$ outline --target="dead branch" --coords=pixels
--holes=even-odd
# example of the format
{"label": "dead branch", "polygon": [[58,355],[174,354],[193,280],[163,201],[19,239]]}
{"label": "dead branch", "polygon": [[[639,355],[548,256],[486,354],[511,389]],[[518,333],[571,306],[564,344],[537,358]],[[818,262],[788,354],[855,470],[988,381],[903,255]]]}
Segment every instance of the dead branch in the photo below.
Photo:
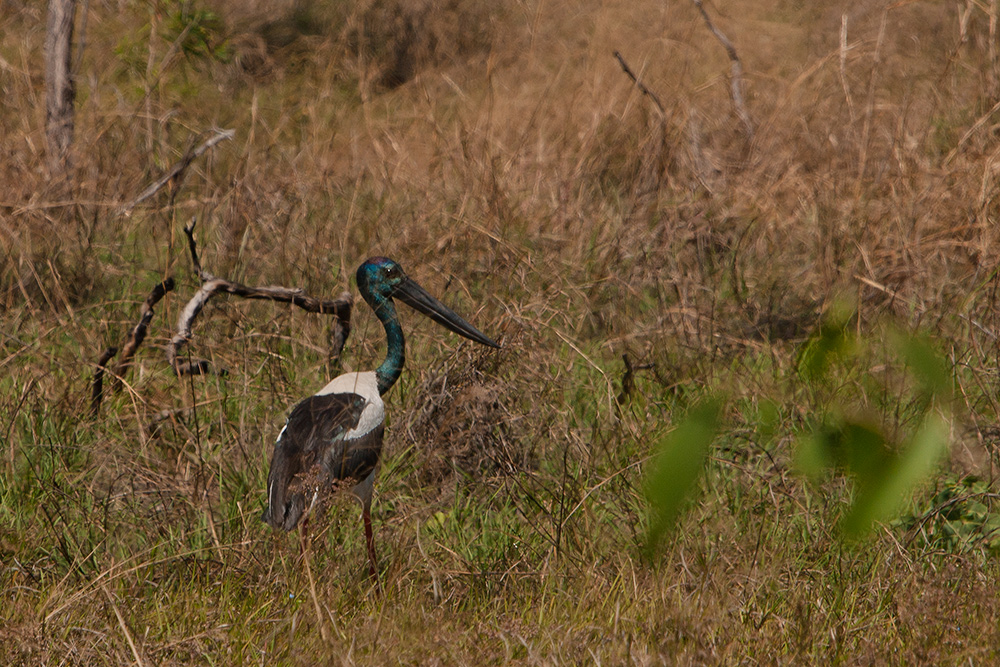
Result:
{"label": "dead branch", "polygon": [[842,20],[840,36],[840,64],[839,73],[842,87],[844,91],[846,101],[853,126],[855,119],[855,111],[846,73],[847,54],[849,50],[847,35],[848,21],[848,16],[845,12],[842,16]]}
{"label": "dead branch", "polygon": [[[175,283],[172,277],[168,278],[155,286],[143,304],[139,321],[131,330],[122,350],[122,356],[113,372],[112,388],[116,393],[121,391],[123,384],[123,378],[128,371],[135,353],[144,340],[150,323],[154,315],[153,307],[170,291],[174,288]],[[91,414],[98,415],[103,398],[103,377],[105,372],[109,370],[108,363],[118,352],[118,347],[109,347],[98,358],[92,382]]]}
{"label": "dead branch", "polygon": [[[329,344],[328,361],[330,373],[333,374],[340,370],[340,357],[345,344],[350,332],[350,313],[348,308],[347,317],[336,316],[333,320],[329,336]],[[340,295],[340,299],[345,299],[352,302],[352,295],[348,292],[344,292]]]}
{"label": "dead branch", "polygon": [[194,321],[205,305],[216,293],[226,293],[249,299],[261,299],[292,304],[308,312],[333,315],[335,319],[331,345],[330,357],[332,361],[338,360],[350,331],[350,318],[353,298],[349,292],[342,293],[337,299],[329,300],[313,297],[300,288],[289,288],[278,286],[252,287],[216,277],[202,268],[197,252],[197,248],[193,233],[196,222],[193,218],[184,230],[188,238],[194,268],[202,282],[201,287],[185,306],[179,316],[177,330],[167,347],[167,360],[178,375],[206,373],[211,368],[207,360],[178,361],[178,353],[181,347],[191,339]]}
{"label": "dead branch", "polygon": [[655,128],[652,128],[649,141],[644,144],[640,156],[640,170],[631,199],[628,216],[630,219],[637,214],[641,216],[648,214],[648,208],[655,200],[664,176],[664,166],[662,160],[666,146],[666,138],[667,118],[665,109],[658,96],[643,83],[627,63],[621,53],[617,50],[612,53],[624,72],[632,81],[643,95],[651,100],[657,111],[657,120]]}
{"label": "dead branch", "polygon": [[115,355],[118,351],[116,347],[109,347],[98,358],[92,382],[92,390],[91,413],[94,417],[99,413],[100,407],[103,397],[103,375],[106,370],[106,365]]}
{"label": "dead branch", "polygon": [[735,110],[743,125],[748,140],[753,138],[754,131],[753,121],[747,110],[744,102],[743,89],[742,64],[733,44],[713,23],[703,6],[702,0],[691,0],[702,16],[708,28],[724,47],[731,62],[731,95]]}
{"label": "dead branch", "polygon": [[624,405],[631,397],[634,386],[634,375],[635,369],[628,354],[622,354],[622,359],[625,366],[625,370],[622,377],[621,386],[621,391],[616,398],[616,402],[618,406]]}
{"label": "dead branch", "polygon": [[235,136],[235,129],[215,130],[212,136],[197,147],[187,151],[183,157],[177,162],[159,179],[147,187],[144,191],[122,209],[127,215],[140,203],[150,198],[169,183],[174,182],[173,192],[177,191],[187,169],[192,162],[217,144],[224,140],[231,139]]}
{"label": "dead branch", "polygon": [[653,369],[655,366],[651,363],[635,365],[628,354],[624,353],[622,358],[625,368],[622,378],[621,385],[621,390],[616,399],[618,411],[630,401],[635,387],[635,374],[637,371]]}
{"label": "dead branch", "polygon": [[650,90],[638,77],[632,70],[624,59],[620,52],[616,50],[613,54],[618,61],[624,72],[633,82],[643,94],[650,98],[660,113],[661,119],[666,115],[665,110],[657,95]]}
{"label": "dead branch", "polygon": [[155,286],[143,304],[140,313],[140,320],[131,331],[122,350],[122,355],[114,371],[114,377],[112,381],[112,388],[117,393],[121,391],[123,378],[130,368],[135,352],[144,340],[150,323],[154,315],[154,307],[166,294],[174,289],[175,283],[173,277],[169,277]]}
{"label": "dead branch", "polygon": [[54,0],[49,3],[44,50],[45,60],[46,116],[46,135],[49,169],[52,175],[67,173],[70,165],[70,152],[74,129],[74,115],[75,85],[72,68],[72,45],[76,0]]}
{"label": "dead branch", "polygon": [[196,274],[203,283],[208,282],[215,279],[216,277],[203,269],[198,253],[196,241],[193,234],[197,221],[197,217],[192,217],[188,224],[184,228],[185,235],[187,236],[189,250],[191,257],[194,270]]}

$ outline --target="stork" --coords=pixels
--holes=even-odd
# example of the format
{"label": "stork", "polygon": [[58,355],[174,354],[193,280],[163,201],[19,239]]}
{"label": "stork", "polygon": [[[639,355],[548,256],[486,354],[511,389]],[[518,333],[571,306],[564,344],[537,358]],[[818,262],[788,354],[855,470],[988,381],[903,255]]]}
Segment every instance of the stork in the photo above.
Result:
{"label": "stork", "polygon": [[[369,574],[377,581],[377,567],[370,513],[374,479],[383,443],[385,411],[382,398],[400,377],[405,361],[405,343],[394,302],[394,297],[448,329],[478,343],[495,348],[500,346],[440,302],[407,276],[398,263],[385,257],[372,257],[357,269],[356,279],[359,292],[384,326],[387,339],[387,354],[381,365],[374,371],[349,373],[338,376],[318,392],[295,405],[277,439],[270,465],[267,487],[268,505],[261,518],[274,529],[293,530],[315,505],[321,494],[341,485],[350,485],[352,493],[360,500],[369,560]],[[306,495],[312,493],[307,508]]]}

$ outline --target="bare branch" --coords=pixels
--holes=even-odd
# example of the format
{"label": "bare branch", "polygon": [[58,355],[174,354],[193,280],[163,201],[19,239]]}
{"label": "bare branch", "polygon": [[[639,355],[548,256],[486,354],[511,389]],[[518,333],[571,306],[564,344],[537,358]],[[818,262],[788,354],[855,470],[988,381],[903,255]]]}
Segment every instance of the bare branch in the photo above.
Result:
{"label": "bare branch", "polygon": [[67,172],[70,165],[69,154],[73,138],[74,120],[75,85],[72,68],[72,45],[76,0],[51,0],[49,4],[44,48],[45,58],[46,118],[46,135],[50,173],[54,175]]}
{"label": "bare branch", "polygon": [[135,352],[144,340],[150,323],[154,315],[154,307],[166,294],[174,289],[175,283],[173,277],[169,277],[155,286],[143,304],[140,313],[140,320],[131,331],[122,350],[122,355],[114,371],[114,378],[112,382],[112,388],[116,393],[121,391],[123,378],[130,368]]}
{"label": "bare branch", "polygon": [[192,217],[188,224],[184,228],[185,235],[187,236],[190,255],[192,259],[193,267],[200,280],[204,283],[215,279],[215,276],[203,270],[198,254],[196,241],[193,234],[197,221],[197,217]]}
{"label": "bare branch", "polygon": [[713,23],[703,6],[702,0],[691,0],[702,16],[708,28],[724,47],[731,62],[731,95],[736,112],[744,126],[745,132],[748,139],[752,139],[754,132],[753,121],[746,108],[743,93],[742,64],[733,44]]}
{"label": "bare branch", "polygon": [[848,16],[845,12],[842,16],[842,20],[840,36],[840,50],[839,54],[840,60],[840,65],[839,72],[842,88],[843,88],[852,124],[855,122],[855,111],[846,73],[847,54],[849,50],[847,36],[848,20]]}
{"label": "bare branch", "polygon": [[189,362],[178,362],[178,353],[181,347],[191,339],[194,321],[208,301],[217,293],[225,293],[256,300],[267,300],[292,304],[308,312],[334,315],[335,321],[331,341],[330,360],[338,360],[344,344],[350,331],[350,321],[353,298],[349,292],[344,292],[336,299],[330,300],[313,297],[300,288],[288,288],[280,286],[251,287],[214,276],[201,267],[193,232],[195,224],[193,219],[185,228],[195,270],[203,282],[200,288],[184,307],[178,319],[177,330],[167,347],[167,360],[178,375],[189,374],[202,374],[208,372],[210,366],[206,360],[196,360]]}
{"label": "bare branch", "polygon": [[616,50],[613,54],[618,61],[623,70],[636,85],[643,94],[650,98],[660,113],[662,119],[666,114],[665,109],[657,95],[642,83],[626,62],[620,52]]}
{"label": "bare branch", "polygon": [[194,360],[187,362],[179,363],[177,359],[178,350],[192,337],[192,328],[194,320],[207,302],[214,294],[216,290],[224,281],[213,280],[205,283],[185,306],[179,317],[177,330],[167,347],[167,358],[168,362],[178,376],[187,374],[198,375],[206,373],[209,368],[208,360]]}
{"label": "bare branch", "polygon": [[[347,317],[336,316],[333,321],[329,337],[329,347],[328,360],[331,374],[340,369],[340,360],[341,354],[351,329],[350,324],[350,311],[348,307]],[[349,292],[342,292],[339,298],[347,301],[351,303],[353,299]]]}
{"label": "bare branch", "polygon": [[109,347],[98,358],[92,382],[91,414],[95,416],[99,413],[100,407],[103,397],[103,375],[106,370],[106,365],[110,359],[114,357],[118,350],[116,347]]}
{"label": "bare branch", "polygon": [[621,391],[616,398],[616,402],[619,412],[631,399],[635,384],[634,381],[636,371],[645,370],[649,370],[655,368],[654,364],[650,363],[635,365],[628,354],[624,353],[622,358],[625,368],[622,378],[621,385]]}
{"label": "bare branch", "polygon": [[[120,392],[123,384],[122,380],[129,369],[135,353],[144,340],[150,323],[154,315],[153,307],[170,291],[174,288],[174,279],[170,277],[156,285],[143,303],[139,322],[132,328],[122,350],[122,356],[113,372],[112,389],[116,392]],[[92,382],[91,414],[98,415],[103,398],[103,377],[105,372],[109,370],[108,363],[118,352],[118,347],[109,347],[98,358]]]}
{"label": "bare branch", "polygon": [[235,136],[235,129],[215,130],[213,135],[199,146],[190,150],[159,179],[146,188],[141,194],[124,207],[124,213],[128,214],[140,203],[150,198],[169,183],[173,182],[179,186],[189,165],[195,160],[217,144],[224,140],[231,139]]}
{"label": "bare branch", "polygon": [[632,81],[641,93],[651,100],[657,112],[656,126],[651,128],[649,140],[644,143],[640,151],[640,170],[630,199],[628,216],[631,220],[634,215],[647,215],[649,207],[655,200],[665,175],[665,167],[663,159],[666,142],[667,118],[665,109],[658,96],[643,83],[625,60],[621,53],[617,50],[612,53],[624,72]]}

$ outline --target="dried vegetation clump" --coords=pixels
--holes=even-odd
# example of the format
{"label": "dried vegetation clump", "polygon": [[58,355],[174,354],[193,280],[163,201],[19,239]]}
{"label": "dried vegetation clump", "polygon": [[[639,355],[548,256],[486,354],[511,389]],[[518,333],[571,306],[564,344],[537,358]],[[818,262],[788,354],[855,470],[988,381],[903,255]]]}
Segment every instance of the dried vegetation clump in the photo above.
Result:
{"label": "dried vegetation clump", "polygon": [[422,483],[430,487],[440,486],[456,474],[472,479],[499,474],[514,474],[527,468],[530,460],[529,452],[523,450],[523,435],[517,432],[518,401],[498,372],[506,365],[503,360],[510,352],[498,354],[480,353],[472,363],[461,357],[430,371],[416,389],[417,405],[407,416],[411,421],[407,425],[408,436],[417,444],[420,460],[416,467]]}
{"label": "dried vegetation clump", "polygon": [[503,4],[454,0],[442,3],[423,0],[371,0],[359,3],[317,3],[264,0],[243,5],[226,3],[223,10],[233,28],[234,70],[253,81],[282,74],[283,69],[305,67],[319,55],[340,72],[343,83],[359,85],[364,94],[380,92],[402,86],[424,71],[467,64],[471,60],[481,61],[491,52],[505,9]]}

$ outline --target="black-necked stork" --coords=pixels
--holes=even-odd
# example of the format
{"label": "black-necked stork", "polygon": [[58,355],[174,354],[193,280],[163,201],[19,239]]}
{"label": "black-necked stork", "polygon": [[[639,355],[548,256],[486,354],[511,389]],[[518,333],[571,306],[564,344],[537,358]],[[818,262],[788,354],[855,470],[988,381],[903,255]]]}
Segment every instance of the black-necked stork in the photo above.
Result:
{"label": "black-necked stork", "polygon": [[[454,332],[481,344],[496,348],[497,344],[432,296],[406,275],[395,261],[382,257],[372,257],[359,266],[356,276],[359,292],[383,324],[387,338],[387,357],[375,371],[349,373],[338,376],[318,392],[294,406],[276,442],[268,476],[268,506],[261,518],[275,529],[292,530],[317,502],[321,493],[347,482],[362,504],[364,526],[372,578],[378,578],[370,514],[374,477],[383,442],[385,412],[382,398],[399,378],[405,362],[405,341],[394,304],[394,297]],[[306,494],[312,494],[307,508]]]}

